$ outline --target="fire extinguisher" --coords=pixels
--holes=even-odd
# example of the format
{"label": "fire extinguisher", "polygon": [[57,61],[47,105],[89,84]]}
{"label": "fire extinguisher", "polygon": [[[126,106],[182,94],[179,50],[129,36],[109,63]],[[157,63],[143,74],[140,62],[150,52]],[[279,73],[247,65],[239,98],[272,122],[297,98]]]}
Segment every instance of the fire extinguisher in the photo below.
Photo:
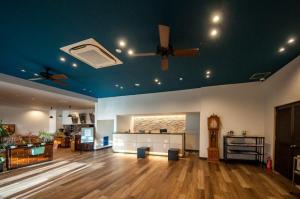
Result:
{"label": "fire extinguisher", "polygon": [[272,160],[270,156],[269,158],[268,156],[267,161],[266,167],[268,171],[269,169],[269,171],[272,170]]}

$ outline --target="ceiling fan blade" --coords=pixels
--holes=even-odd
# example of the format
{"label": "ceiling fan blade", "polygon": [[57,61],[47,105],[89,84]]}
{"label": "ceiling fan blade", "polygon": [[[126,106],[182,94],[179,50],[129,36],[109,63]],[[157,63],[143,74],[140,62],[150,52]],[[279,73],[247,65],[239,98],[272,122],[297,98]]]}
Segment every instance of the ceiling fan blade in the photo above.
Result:
{"label": "ceiling fan blade", "polygon": [[136,57],[140,57],[151,56],[155,56],[158,54],[154,53],[135,53],[131,56]]}
{"label": "ceiling fan blade", "polygon": [[59,80],[53,79],[55,80],[50,80],[57,84],[61,85],[62,86],[67,86],[67,83],[63,82]]}
{"label": "ceiling fan blade", "polygon": [[176,50],[175,48],[174,52],[174,56],[194,56],[198,55],[199,51],[199,48],[194,48],[190,49],[180,49]]}
{"label": "ceiling fan blade", "polygon": [[163,25],[159,25],[159,31],[160,43],[161,47],[166,48],[170,47],[169,46],[169,39],[170,31],[170,27]]}
{"label": "ceiling fan blade", "polygon": [[31,78],[27,80],[34,81],[43,80],[45,78],[39,77],[37,78]]}
{"label": "ceiling fan blade", "polygon": [[66,75],[62,74],[53,74],[55,75],[51,75],[50,78],[55,80],[60,79],[68,79],[68,77]]}
{"label": "ceiling fan blade", "polygon": [[169,66],[168,61],[168,57],[167,56],[163,56],[161,62],[161,66],[163,71],[169,70],[168,69],[168,64]]}

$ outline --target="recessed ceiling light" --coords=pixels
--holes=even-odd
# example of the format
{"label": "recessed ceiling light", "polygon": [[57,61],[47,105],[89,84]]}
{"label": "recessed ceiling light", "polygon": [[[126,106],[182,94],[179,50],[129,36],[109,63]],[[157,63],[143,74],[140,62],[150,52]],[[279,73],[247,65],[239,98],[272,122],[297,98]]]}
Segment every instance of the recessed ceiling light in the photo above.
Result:
{"label": "recessed ceiling light", "polygon": [[123,86],[120,86],[120,89],[123,89]]}
{"label": "recessed ceiling light", "polygon": [[211,77],[210,76],[208,73],[206,76],[207,79]]}
{"label": "recessed ceiling light", "polygon": [[207,75],[210,75],[211,73],[210,69],[209,71],[208,69],[206,72]]}
{"label": "recessed ceiling light", "polygon": [[114,50],[118,53],[122,53],[122,50],[120,49],[116,49]]}
{"label": "recessed ceiling light", "polygon": [[212,29],[210,32],[210,36],[213,37],[214,37],[218,36],[219,32],[217,29]]}
{"label": "recessed ceiling light", "polygon": [[22,69],[21,72],[26,72],[26,70],[24,69]]}
{"label": "recessed ceiling light", "polygon": [[284,53],[285,49],[286,48],[282,47],[278,49],[278,52],[282,53],[283,51]]}
{"label": "recessed ceiling light", "polygon": [[183,81],[183,78],[181,77],[178,79],[181,81]]}
{"label": "recessed ceiling light", "polygon": [[72,67],[76,68],[78,65],[76,63],[72,63]]}
{"label": "recessed ceiling light", "polygon": [[67,61],[66,60],[64,57],[60,57],[60,61],[63,62]]}
{"label": "recessed ceiling light", "polygon": [[156,83],[160,81],[158,80],[160,79],[156,78],[154,80]]}
{"label": "recessed ceiling light", "polygon": [[289,38],[287,42],[289,44],[293,44],[295,42],[295,38]]}
{"label": "recessed ceiling light", "polygon": [[213,23],[219,23],[221,19],[220,15],[216,14],[217,15],[213,15],[212,20]]}
{"label": "recessed ceiling light", "polygon": [[134,53],[135,52],[131,49],[129,49],[128,52],[129,55],[133,55]]}
{"label": "recessed ceiling light", "polygon": [[119,46],[123,48],[126,46],[126,42],[124,40],[120,40],[119,42]]}
{"label": "recessed ceiling light", "polygon": [[34,76],[39,76],[39,74],[38,73],[34,73]]}
{"label": "recessed ceiling light", "polygon": [[119,87],[119,85],[117,84],[115,84],[115,87]]}
{"label": "recessed ceiling light", "polygon": [[139,87],[141,85],[138,83],[133,84],[137,87]]}
{"label": "recessed ceiling light", "polygon": [[156,83],[159,85],[161,85],[161,82]]}

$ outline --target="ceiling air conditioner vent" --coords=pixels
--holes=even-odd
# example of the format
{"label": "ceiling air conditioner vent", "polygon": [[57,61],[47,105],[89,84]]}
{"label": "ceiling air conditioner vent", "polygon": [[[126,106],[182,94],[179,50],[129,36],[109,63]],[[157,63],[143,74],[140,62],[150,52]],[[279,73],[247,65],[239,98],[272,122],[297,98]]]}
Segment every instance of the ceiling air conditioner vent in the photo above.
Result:
{"label": "ceiling air conditioner vent", "polygon": [[76,58],[93,67],[97,69],[99,68],[122,64],[122,62],[116,57],[107,50],[95,40],[91,38],[86,40],[73,44],[60,48],[63,51]]}
{"label": "ceiling air conditioner vent", "polygon": [[252,75],[249,79],[252,80],[256,80],[263,81],[272,73],[270,72],[265,72],[263,73],[256,73]]}

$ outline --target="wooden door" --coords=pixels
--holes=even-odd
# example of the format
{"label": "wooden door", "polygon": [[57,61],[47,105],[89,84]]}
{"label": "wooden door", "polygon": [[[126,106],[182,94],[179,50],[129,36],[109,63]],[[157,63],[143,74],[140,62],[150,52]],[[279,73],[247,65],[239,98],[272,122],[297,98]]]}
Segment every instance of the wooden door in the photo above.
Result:
{"label": "wooden door", "polygon": [[296,103],[294,107],[293,129],[293,145],[294,143],[293,154],[294,156],[299,155],[300,155],[300,103]]}
{"label": "wooden door", "polygon": [[282,174],[283,175],[288,178],[291,178],[292,162],[291,160],[292,156],[290,149],[290,147],[292,144],[292,107],[290,106],[284,106],[286,107],[281,107],[277,108],[276,113],[276,129],[275,150],[275,170]]}
{"label": "wooden door", "polygon": [[[275,170],[277,171],[286,177],[291,179],[292,175],[293,157],[300,154],[300,102],[282,106],[276,109],[276,129],[275,152]],[[299,182],[299,178],[295,180]]]}

